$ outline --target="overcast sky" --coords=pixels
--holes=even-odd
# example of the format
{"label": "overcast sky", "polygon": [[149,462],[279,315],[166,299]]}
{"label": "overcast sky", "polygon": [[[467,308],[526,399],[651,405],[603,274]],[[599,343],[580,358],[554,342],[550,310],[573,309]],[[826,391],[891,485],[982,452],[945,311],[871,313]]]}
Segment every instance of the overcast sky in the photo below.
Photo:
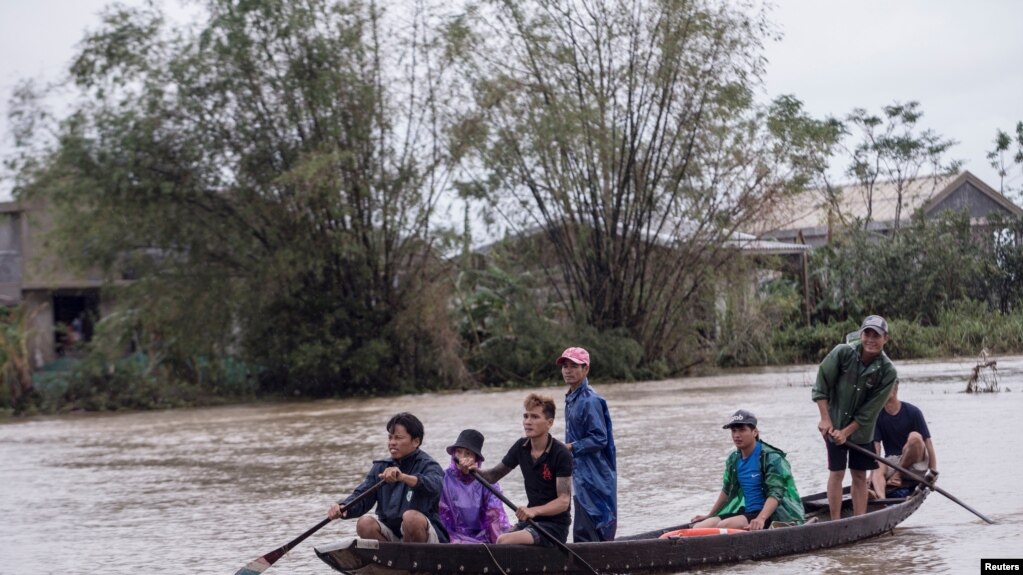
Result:
{"label": "overcast sky", "polygon": [[[919,100],[924,116],[918,124],[961,143],[951,151],[951,157],[964,161],[964,167],[998,190],[998,176],[986,159],[997,130],[1011,131],[1023,117],[1023,0],[854,0],[779,0],[772,17],[782,28],[784,39],[768,48],[767,90],[772,95],[791,93],[803,101],[810,114],[843,116],[857,106],[879,113],[881,106],[897,101]],[[1017,167],[1012,184],[1018,187],[1023,180]]]}
{"label": "overcast sky", "polygon": [[[1023,117],[1023,0],[777,0],[772,15],[785,37],[768,47],[767,95],[792,94],[805,102],[807,110],[815,116],[843,116],[857,106],[879,113],[881,106],[897,101],[918,100],[925,115],[919,124],[959,143],[950,155],[965,162],[963,166],[997,189],[998,177],[985,158],[997,129],[1010,131]],[[0,154],[10,150],[6,116],[7,100],[14,85],[21,78],[57,79],[63,72],[85,30],[97,28],[98,13],[107,0],[0,0]],[[166,3],[176,14],[185,14],[178,0]],[[1018,167],[1012,185],[1023,184]],[[139,4],[139,0],[123,0],[128,4]]]}

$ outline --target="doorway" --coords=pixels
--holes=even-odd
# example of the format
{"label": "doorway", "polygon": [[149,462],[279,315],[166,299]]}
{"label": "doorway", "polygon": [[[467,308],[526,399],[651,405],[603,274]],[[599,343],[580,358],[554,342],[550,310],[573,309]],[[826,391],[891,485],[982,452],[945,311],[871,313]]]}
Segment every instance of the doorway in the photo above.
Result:
{"label": "doorway", "polygon": [[54,328],[55,346],[58,357],[75,352],[85,343],[92,339],[94,323],[99,319],[99,297],[98,290],[78,290],[71,292],[54,292],[52,302]]}

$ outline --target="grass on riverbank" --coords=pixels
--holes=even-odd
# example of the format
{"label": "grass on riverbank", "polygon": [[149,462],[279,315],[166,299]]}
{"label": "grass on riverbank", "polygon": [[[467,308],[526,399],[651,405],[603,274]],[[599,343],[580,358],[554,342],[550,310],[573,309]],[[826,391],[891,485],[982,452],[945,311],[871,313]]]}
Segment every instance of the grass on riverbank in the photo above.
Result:
{"label": "grass on riverbank", "polygon": [[[188,371],[197,377],[180,377],[181,370],[169,370],[167,366],[151,365],[144,356],[135,355],[112,363],[87,357],[80,362],[67,362],[59,369],[37,372],[35,390],[15,405],[0,394],[0,416],[89,411],[140,410],[204,406],[271,398],[280,398],[280,394],[262,394],[258,388],[258,369],[230,360],[213,363],[200,361]],[[1005,315],[988,312],[982,304],[963,304],[943,313],[937,325],[923,325],[912,320],[893,319],[889,322],[892,338],[885,350],[893,360],[978,356],[984,348],[992,355],[1023,353],[1023,311]],[[736,367],[817,363],[850,332],[858,329],[858,323],[850,320],[807,327],[791,327],[770,331],[768,337],[755,343],[757,352],[744,358],[731,356],[724,362],[718,357],[719,367]],[[635,358],[598,354],[603,359],[598,375],[617,374],[614,362],[620,360],[635,371]],[[540,385],[541,381],[519,382],[508,381],[496,387],[521,387]],[[632,373],[652,373],[649,365]],[[601,346],[590,346],[599,351]]]}
{"label": "grass on riverbank", "polygon": [[[986,311],[982,304],[970,303],[942,312],[937,325],[925,325],[909,320],[894,319],[889,322],[891,339],[885,349],[892,360],[952,357],[976,357],[985,349],[992,354],[1017,354],[1023,352],[1023,311],[1005,315]],[[835,345],[843,341],[846,334],[858,329],[858,323],[850,320],[808,327],[791,327],[773,332],[770,345],[779,364],[818,363]]]}

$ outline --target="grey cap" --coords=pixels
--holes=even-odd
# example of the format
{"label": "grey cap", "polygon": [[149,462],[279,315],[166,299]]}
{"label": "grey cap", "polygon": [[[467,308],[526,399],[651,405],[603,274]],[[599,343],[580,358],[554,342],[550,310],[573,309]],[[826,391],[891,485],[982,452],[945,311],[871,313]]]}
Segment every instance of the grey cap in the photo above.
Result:
{"label": "grey cap", "polygon": [[734,413],[726,424],[722,426],[723,429],[727,429],[734,426],[741,425],[748,425],[753,427],[757,427],[757,418],[753,413],[747,410],[741,409]]}
{"label": "grey cap", "polygon": [[883,335],[888,335],[888,325],[885,319],[878,315],[870,315],[865,318],[860,328],[860,332],[861,332],[868,328],[877,331]]}

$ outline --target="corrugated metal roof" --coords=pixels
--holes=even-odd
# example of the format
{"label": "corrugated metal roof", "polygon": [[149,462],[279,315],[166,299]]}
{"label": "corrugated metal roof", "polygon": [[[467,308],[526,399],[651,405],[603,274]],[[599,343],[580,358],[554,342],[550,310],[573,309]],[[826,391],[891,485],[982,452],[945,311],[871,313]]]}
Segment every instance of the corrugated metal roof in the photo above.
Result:
{"label": "corrugated metal roof", "polygon": [[[780,241],[759,239],[756,235],[736,231],[722,243],[727,247],[741,250],[746,253],[798,253],[810,250],[812,246]],[[653,244],[669,248],[673,247],[686,236],[691,234],[692,226],[680,226],[680,232],[677,236],[663,233],[651,233],[645,234],[644,238]],[[489,242],[474,249],[474,253],[485,254],[490,252],[496,244],[500,243],[504,240],[498,240]],[[523,231],[517,235],[521,238],[532,237],[542,233],[542,227],[536,226]]]}
{"label": "corrugated metal roof", "polygon": [[807,252],[812,249],[810,245],[770,240],[753,239],[755,240],[728,240],[726,244],[739,249],[746,253],[762,253],[785,254]]}
{"label": "corrugated metal roof", "polygon": [[[829,215],[836,223],[840,220],[838,213],[847,220],[867,218],[868,206],[872,205],[870,216],[872,221],[883,222],[894,221],[899,201],[899,189],[895,182],[876,182],[872,189],[872,202],[868,202],[868,188],[860,185],[841,185],[840,195],[834,205],[829,205],[822,190],[817,189],[809,190],[780,202],[759,221],[756,227],[762,234],[777,230],[814,228],[828,225]],[[901,201],[902,207],[900,219],[907,220],[916,209],[924,206],[955,180],[957,176],[929,176],[912,180],[903,184]]]}

